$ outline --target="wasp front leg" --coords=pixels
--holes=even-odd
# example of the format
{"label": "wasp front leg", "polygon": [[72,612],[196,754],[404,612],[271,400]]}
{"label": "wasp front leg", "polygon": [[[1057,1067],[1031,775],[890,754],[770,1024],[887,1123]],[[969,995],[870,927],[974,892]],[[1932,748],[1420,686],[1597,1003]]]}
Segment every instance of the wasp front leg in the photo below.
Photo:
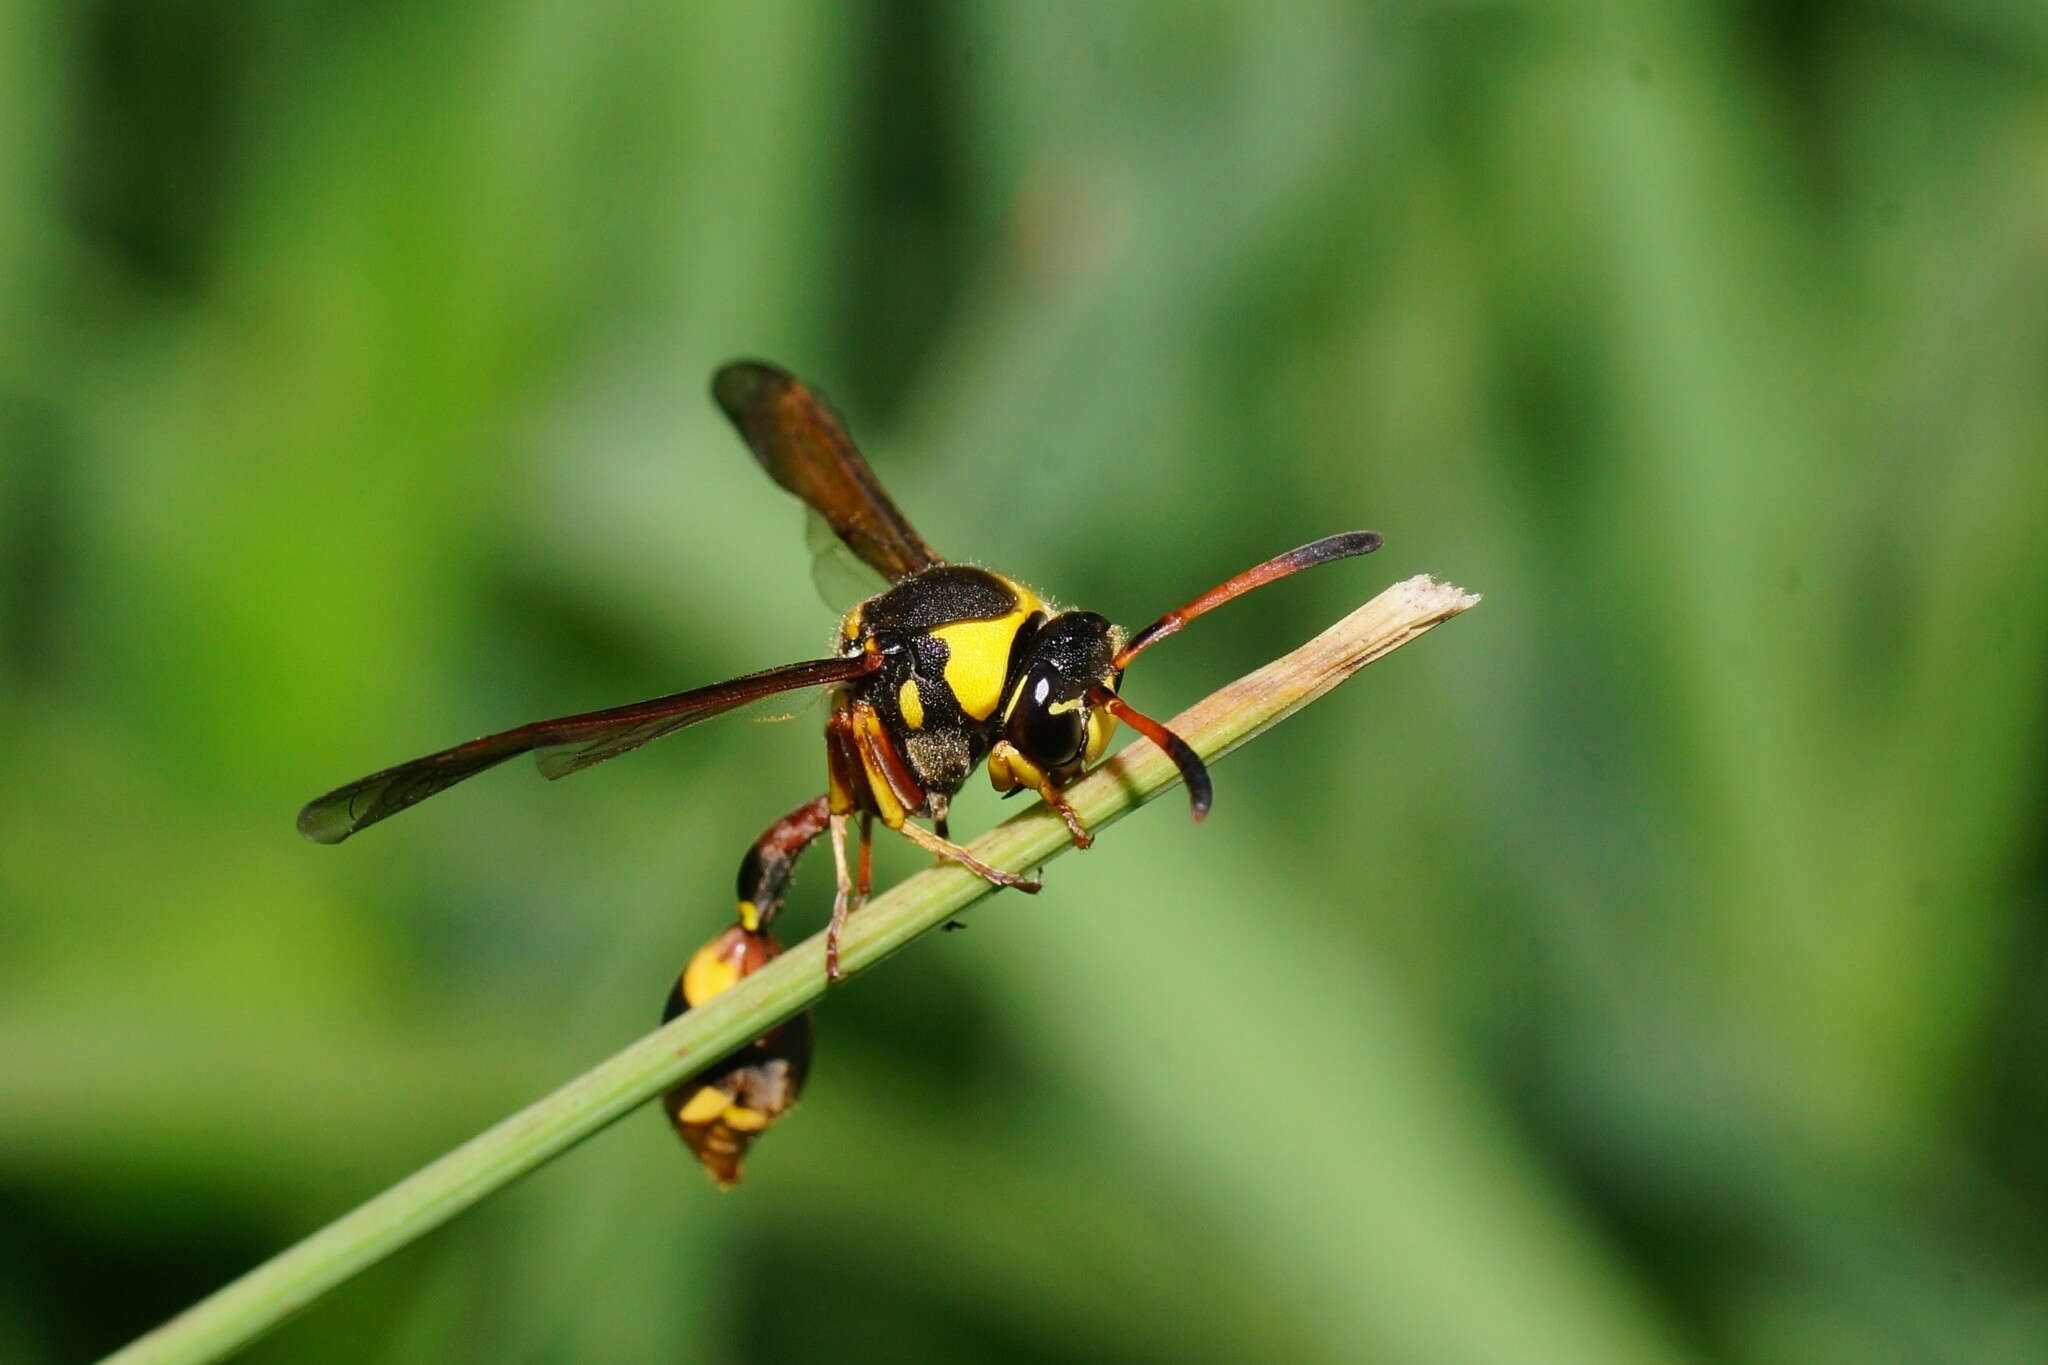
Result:
{"label": "wasp front leg", "polygon": [[1092,846],[1092,837],[1078,813],[1066,799],[1062,791],[1048,779],[1042,779],[1035,789],[1042,800],[1059,814],[1068,831],[1072,844],[1076,849],[1085,850]]}
{"label": "wasp front leg", "polygon": [[953,862],[994,885],[1034,894],[1042,889],[1042,883],[1035,879],[995,868],[979,860],[967,849],[918,826],[907,823],[897,830],[915,844],[931,853],[940,860]]}
{"label": "wasp front leg", "polygon": [[1075,847],[1084,850],[1092,846],[1092,837],[1078,813],[1066,799],[1051,775],[1024,755],[1015,745],[1006,739],[997,742],[988,759],[988,770],[992,784],[998,791],[1006,794],[1019,790],[1031,790],[1059,814]]}
{"label": "wasp front leg", "polygon": [[934,810],[934,798],[921,786],[878,713],[869,702],[855,702],[850,709],[849,726],[869,792],[883,823],[942,860],[956,863],[992,884],[1035,894],[1042,886],[1038,881],[991,867],[948,838],[909,822],[910,813]]}

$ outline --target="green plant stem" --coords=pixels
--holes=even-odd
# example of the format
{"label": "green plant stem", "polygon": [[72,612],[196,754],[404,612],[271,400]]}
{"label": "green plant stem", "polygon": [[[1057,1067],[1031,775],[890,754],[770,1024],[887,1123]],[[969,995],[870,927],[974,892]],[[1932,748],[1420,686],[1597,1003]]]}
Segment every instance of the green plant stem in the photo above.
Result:
{"label": "green plant stem", "polygon": [[[106,1359],[109,1365],[212,1361],[230,1354],[334,1287],[778,1023],[812,1005],[825,991],[822,935],[814,935],[759,972],[639,1041],[371,1199]],[[1477,596],[1421,575],[1394,585],[1303,646],[1213,694],[1169,722],[1206,760],[1215,760],[1331,690],[1360,668],[1480,601]],[[865,970],[992,891],[988,883],[950,864],[921,872],[876,898],[850,920],[840,956],[847,975]],[[1072,787],[1066,796],[1092,831],[1103,828],[1178,781],[1173,763],[1150,742],[1136,741]],[[969,846],[977,857],[997,868],[1021,872],[1049,861],[1071,846],[1061,820],[1041,803],[993,829]]]}

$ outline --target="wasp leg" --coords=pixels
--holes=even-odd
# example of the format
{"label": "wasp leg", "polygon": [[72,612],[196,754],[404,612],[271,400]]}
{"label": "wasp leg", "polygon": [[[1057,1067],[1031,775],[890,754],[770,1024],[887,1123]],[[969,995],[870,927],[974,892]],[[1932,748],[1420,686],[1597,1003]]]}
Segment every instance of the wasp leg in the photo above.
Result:
{"label": "wasp leg", "polygon": [[1092,846],[1092,837],[1078,813],[1068,802],[1051,774],[1017,750],[1008,739],[995,743],[987,760],[989,773],[996,790],[1006,798],[1026,790],[1033,791],[1060,816],[1075,847],[1083,850]]}
{"label": "wasp leg", "polygon": [[846,853],[846,816],[834,814],[830,817],[829,824],[837,881],[833,910],[827,930],[825,951],[827,978],[835,982],[844,978],[839,962],[839,942],[845,923],[852,910],[853,881],[849,871]]}
{"label": "wasp leg", "polygon": [[858,854],[855,887],[856,908],[868,899],[872,888],[873,866],[872,814],[862,811],[858,828]]}
{"label": "wasp leg", "polygon": [[856,870],[852,879],[850,895],[847,885],[844,851],[844,823],[842,818],[835,830],[835,849],[839,864],[841,883],[827,932],[826,951],[828,979],[835,981],[843,979],[839,964],[839,943],[845,924],[852,914],[864,906],[872,888],[872,814],[863,810],[859,815]]}
{"label": "wasp leg", "polygon": [[994,885],[1020,890],[1028,894],[1042,890],[1042,882],[994,868],[980,861],[963,847],[909,822],[905,822],[898,831],[913,842],[943,860],[954,862]]}
{"label": "wasp leg", "polygon": [[1079,815],[1049,778],[1041,778],[1036,790],[1044,802],[1058,813],[1066,826],[1075,849],[1085,850],[1091,847],[1093,839]]}
{"label": "wasp leg", "polygon": [[861,808],[875,811],[890,828],[899,827],[910,814],[928,811],[930,796],[894,742],[873,705],[856,701],[850,708],[849,731],[867,796]]}
{"label": "wasp leg", "polygon": [[821,795],[796,808],[769,826],[749,849],[740,866],[737,878],[738,915],[741,926],[750,932],[765,930],[779,914],[786,897],[796,863],[814,840],[826,831],[829,818],[829,795]]}

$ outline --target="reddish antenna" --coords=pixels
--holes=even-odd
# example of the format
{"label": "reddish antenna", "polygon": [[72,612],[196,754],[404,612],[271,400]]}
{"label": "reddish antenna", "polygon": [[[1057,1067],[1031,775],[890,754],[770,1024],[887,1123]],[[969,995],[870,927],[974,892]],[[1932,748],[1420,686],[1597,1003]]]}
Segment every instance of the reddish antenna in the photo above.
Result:
{"label": "reddish antenna", "polygon": [[1383,544],[1381,535],[1374,531],[1357,531],[1330,536],[1297,548],[1244,571],[1166,615],[1135,634],[1112,660],[1112,666],[1121,672],[1144,649],[1181,629],[1189,621],[1255,588],[1321,564],[1374,551]]}

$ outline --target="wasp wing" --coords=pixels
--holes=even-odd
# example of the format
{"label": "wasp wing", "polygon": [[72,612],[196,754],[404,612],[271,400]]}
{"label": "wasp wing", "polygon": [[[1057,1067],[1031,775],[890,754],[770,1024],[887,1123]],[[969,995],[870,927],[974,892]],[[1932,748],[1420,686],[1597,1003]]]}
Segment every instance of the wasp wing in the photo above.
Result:
{"label": "wasp wing", "polygon": [[778,693],[848,682],[874,670],[880,659],[867,655],[811,661],[776,668],[705,687],[615,708],[536,722],[475,740],[380,771],[331,791],[304,806],[296,825],[303,836],[317,843],[336,843],[475,774],[522,753],[535,752],[542,774],[553,780],[628,751],[661,736]]}
{"label": "wasp wing", "polygon": [[805,509],[805,541],[811,556],[811,574],[813,585],[821,600],[838,615],[842,616],[859,604],[887,590],[891,583],[871,565],[862,560],[818,512]]}
{"label": "wasp wing", "polygon": [[738,361],[722,367],[713,377],[713,396],[773,480],[816,510],[859,558],[894,583],[942,563],[890,499],[840,423],[820,397],[786,371],[759,361]]}

